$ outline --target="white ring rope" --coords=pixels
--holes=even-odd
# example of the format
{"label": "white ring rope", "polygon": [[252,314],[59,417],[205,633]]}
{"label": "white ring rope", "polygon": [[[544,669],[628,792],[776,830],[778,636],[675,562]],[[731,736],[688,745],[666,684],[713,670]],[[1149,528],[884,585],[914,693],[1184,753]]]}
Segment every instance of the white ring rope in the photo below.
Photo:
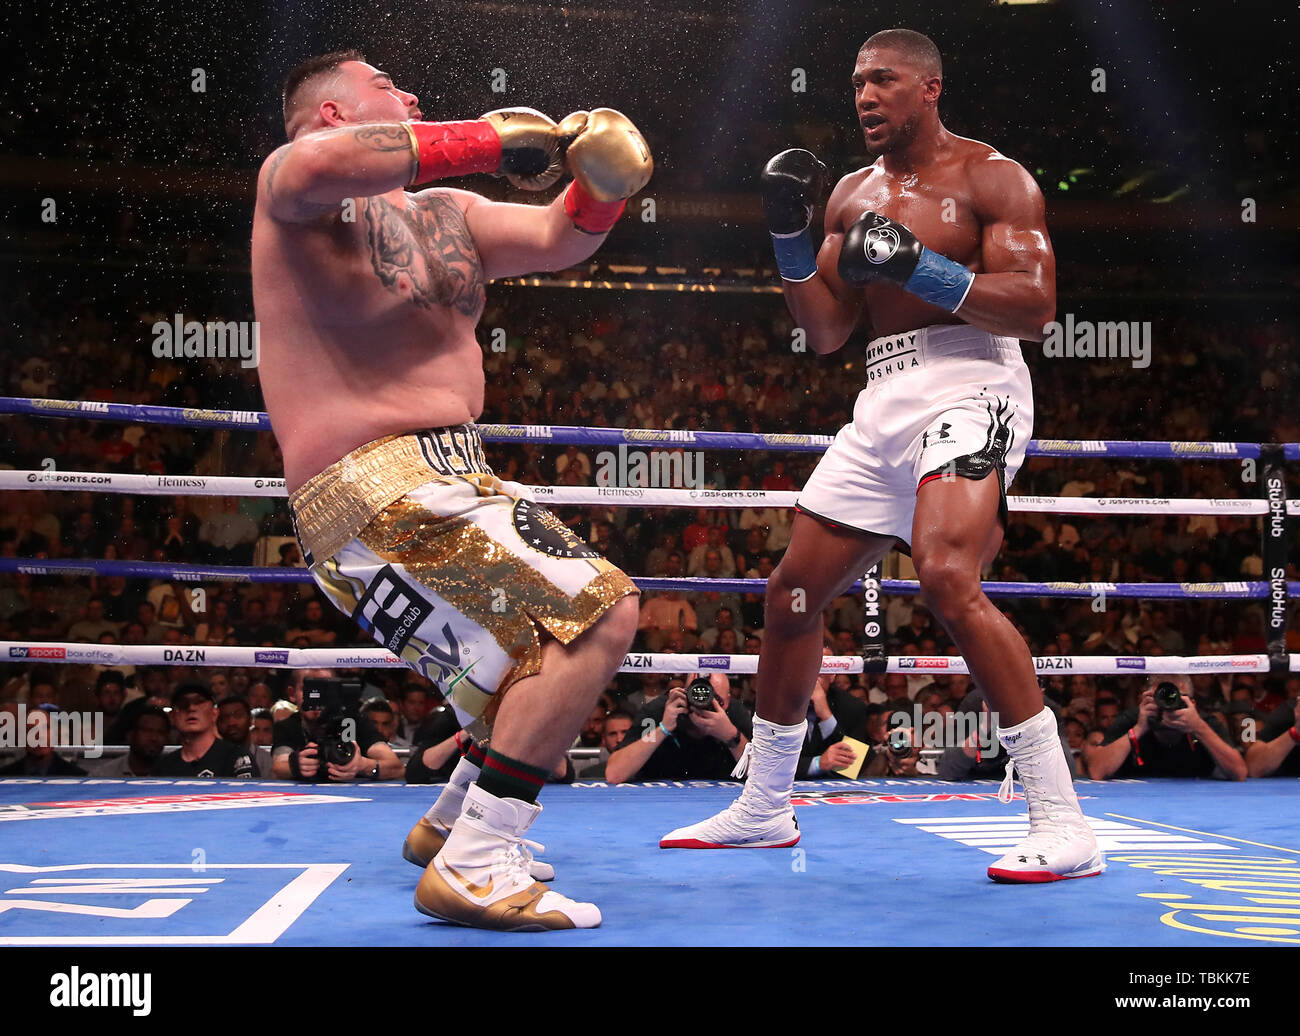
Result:
{"label": "white ring rope", "polygon": [[[116,645],[58,642],[0,641],[0,656],[11,662],[100,665],[298,668],[408,668],[406,662],[381,647],[365,647],[338,649],[176,645]],[[1202,656],[1121,656],[1053,655],[1034,657],[1034,668],[1039,675],[1067,674],[1100,675],[1182,674],[1201,672],[1269,672],[1269,658],[1264,653]],[[632,653],[626,655],[619,672],[667,673],[722,672],[753,676],[758,670],[759,655]],[[927,672],[968,674],[969,670],[961,656],[888,656],[886,672],[914,675]],[[864,671],[864,659],[858,656],[826,656],[819,672],[856,674]],[[1300,671],[1300,653],[1288,655],[1290,671]]]}
{"label": "white ring rope", "polygon": [[[223,476],[156,475],[39,470],[0,470],[0,490],[38,490],[90,491],[147,495],[228,496],[287,498],[285,479]],[[725,508],[794,508],[799,492],[777,491],[529,486],[515,483],[536,502],[579,506]],[[1009,511],[1091,515],[1101,514],[1260,515],[1268,513],[1268,501],[1260,499],[1239,499],[1007,496]],[[1300,515],[1300,500],[1287,501],[1288,514]]]}

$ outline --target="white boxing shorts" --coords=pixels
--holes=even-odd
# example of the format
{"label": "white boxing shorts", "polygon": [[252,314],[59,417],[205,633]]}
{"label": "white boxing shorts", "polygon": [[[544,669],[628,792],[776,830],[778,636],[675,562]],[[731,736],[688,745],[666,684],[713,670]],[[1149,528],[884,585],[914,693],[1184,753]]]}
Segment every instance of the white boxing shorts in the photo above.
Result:
{"label": "white boxing shorts", "polygon": [[998,478],[1001,518],[1006,523],[1006,491],[1023,461],[1034,423],[1031,379],[1016,339],[990,334],[967,324],[932,326],[870,341],[866,357],[867,386],[857,395],[852,422],[841,429],[797,498],[797,510],[840,526],[896,538],[904,551],[910,551],[917,490],[928,480],[945,477]]}
{"label": "white boxing shorts", "polygon": [[638,592],[629,577],[579,539],[549,511],[529,500],[527,487],[493,476],[473,424],[383,438],[354,450],[293,493],[290,502],[298,538],[315,581],[336,607],[383,645],[437,685],[463,726],[482,716],[490,722],[500,697],[512,683],[541,671],[541,629],[566,645],[590,627],[620,598]]}

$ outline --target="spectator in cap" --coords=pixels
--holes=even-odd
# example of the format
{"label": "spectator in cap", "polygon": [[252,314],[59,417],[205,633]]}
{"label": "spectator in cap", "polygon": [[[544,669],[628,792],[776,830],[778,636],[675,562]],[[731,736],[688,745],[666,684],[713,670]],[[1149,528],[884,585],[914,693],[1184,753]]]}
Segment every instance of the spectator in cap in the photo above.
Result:
{"label": "spectator in cap", "polygon": [[252,778],[256,776],[255,766],[248,752],[222,740],[217,734],[218,709],[211,688],[199,683],[184,683],[177,687],[172,699],[172,720],[181,739],[181,747],[165,754],[158,760],[155,775],[167,777]]}

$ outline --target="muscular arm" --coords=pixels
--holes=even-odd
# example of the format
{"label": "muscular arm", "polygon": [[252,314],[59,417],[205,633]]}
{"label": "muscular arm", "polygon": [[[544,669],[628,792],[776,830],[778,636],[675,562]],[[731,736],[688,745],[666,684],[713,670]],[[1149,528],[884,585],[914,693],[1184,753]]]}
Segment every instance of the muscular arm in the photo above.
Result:
{"label": "muscular arm", "polygon": [[806,332],[808,348],[818,354],[830,354],[842,347],[859,322],[864,306],[862,290],[845,283],[839,276],[837,270],[844,229],[844,202],[849,196],[856,180],[846,177],[839,182],[828,201],[825,223],[827,233],[817,255],[817,275],[803,282],[782,281],[782,285],[787,305],[798,326]]}
{"label": "muscular arm", "polygon": [[328,213],[338,211],[344,199],[377,196],[407,185],[414,174],[410,135],[401,123],[366,123],[305,135],[269,155],[259,175],[258,194],[270,215],[278,221],[292,223],[313,221]]}
{"label": "muscular arm", "polygon": [[286,745],[280,745],[273,749],[272,768],[272,774],[275,778],[289,780],[294,779],[290,764],[290,757],[294,750]]}
{"label": "muscular arm", "polygon": [[1036,183],[1020,165],[997,154],[974,163],[971,176],[973,205],[982,225],[982,272],[977,274],[957,314],[966,322],[989,332],[1033,341],[1044,340],[1044,325],[1054,320],[1056,306],[1055,259],[1045,222],[1044,200]]}
{"label": "muscular arm", "polygon": [[440,189],[440,193],[453,198],[461,207],[482,261],[486,281],[533,272],[562,270],[586,260],[600,247],[607,235],[593,235],[577,230],[565,211],[563,192],[547,205],[524,205],[491,201],[471,192],[453,189]]}
{"label": "muscular arm", "polygon": [[[1300,751],[1295,740],[1291,736],[1289,730],[1284,730],[1280,735],[1270,740],[1261,740],[1249,746],[1244,756],[1250,777],[1266,777],[1276,772],[1292,751]],[[1263,733],[1267,734],[1276,729],[1278,723],[1293,718],[1292,728],[1300,728],[1300,699],[1287,703],[1292,715],[1287,715],[1286,706],[1280,706],[1269,718],[1269,722]]]}

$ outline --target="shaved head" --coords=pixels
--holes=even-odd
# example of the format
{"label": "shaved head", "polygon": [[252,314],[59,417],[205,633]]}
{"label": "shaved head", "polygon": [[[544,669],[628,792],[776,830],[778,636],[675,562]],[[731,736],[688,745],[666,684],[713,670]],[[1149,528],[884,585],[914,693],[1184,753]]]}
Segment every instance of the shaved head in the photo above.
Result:
{"label": "shaved head", "polygon": [[341,65],[350,61],[365,62],[364,54],[356,50],[333,52],[308,59],[293,68],[286,76],[283,87],[283,114],[287,138],[291,141],[318,108],[331,81],[336,76]]}
{"label": "shaved head", "polygon": [[915,31],[904,29],[890,29],[876,33],[867,40],[860,49],[859,54],[869,49],[890,49],[898,52],[919,69],[923,77],[934,76],[941,78],[943,74],[941,57],[937,47],[929,37]]}

